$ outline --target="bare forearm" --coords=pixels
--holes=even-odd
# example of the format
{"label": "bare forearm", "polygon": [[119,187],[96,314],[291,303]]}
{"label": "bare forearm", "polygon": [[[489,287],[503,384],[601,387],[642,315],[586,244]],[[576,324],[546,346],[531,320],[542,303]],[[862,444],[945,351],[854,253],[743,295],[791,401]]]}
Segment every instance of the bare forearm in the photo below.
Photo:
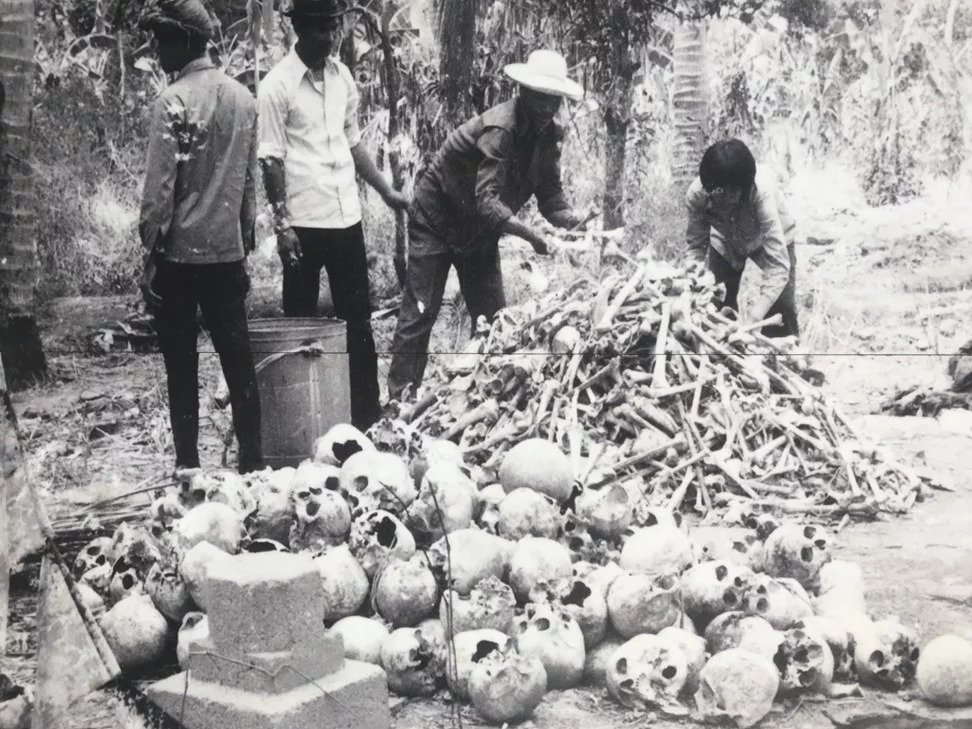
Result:
{"label": "bare forearm", "polygon": [[545,216],[548,221],[557,228],[566,229],[572,229],[580,226],[583,221],[571,208],[563,208],[551,212]]}
{"label": "bare forearm", "polygon": [[351,152],[357,173],[374,189],[384,198],[388,198],[391,194],[393,189],[388,181],[377,168],[373,159],[369,152],[360,143],[351,148]]}
{"label": "bare forearm", "polygon": [[284,167],[282,160],[271,158],[267,158],[260,161],[265,190],[271,211],[274,232],[291,227],[289,212],[286,204],[286,189]]}

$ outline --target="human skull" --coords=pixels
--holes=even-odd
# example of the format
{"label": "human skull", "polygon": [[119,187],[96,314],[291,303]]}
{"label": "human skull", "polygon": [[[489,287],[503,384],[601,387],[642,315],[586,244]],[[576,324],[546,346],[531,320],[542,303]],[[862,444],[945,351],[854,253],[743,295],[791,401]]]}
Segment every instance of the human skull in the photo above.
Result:
{"label": "human skull", "polygon": [[[657,634],[659,638],[672,644],[679,650],[686,660],[687,676],[682,691],[683,695],[694,695],[698,688],[700,671],[706,662],[707,648],[705,639],[685,627],[676,625],[664,628]],[[688,627],[692,624],[687,622]]]}
{"label": "human skull", "polygon": [[418,554],[405,561],[392,556],[386,560],[376,575],[372,587],[372,606],[378,614],[394,627],[406,627],[413,626],[436,612],[439,596],[437,582],[424,556]]}
{"label": "human skull", "polygon": [[491,576],[502,578],[505,573],[508,560],[514,546],[511,542],[476,528],[469,528],[455,531],[433,544],[427,553],[430,562],[442,579],[443,584],[450,586],[461,594],[468,594],[478,582]]}
{"label": "human skull", "polygon": [[315,441],[313,445],[313,461],[340,467],[353,455],[360,452],[376,452],[374,444],[359,430],[348,424],[339,424],[334,426],[326,433]]}
{"label": "human skull", "polygon": [[583,561],[574,563],[573,573],[576,578],[583,579],[590,588],[599,592],[606,598],[612,584],[618,577],[627,573],[618,566],[616,562],[610,561],[602,565]]}
{"label": "human skull", "polygon": [[571,577],[540,584],[530,592],[530,601],[535,604],[548,603],[565,612],[577,622],[583,634],[586,649],[590,649],[600,643],[607,631],[608,611],[605,596],[599,591],[594,590],[583,580]]}
{"label": "human skull", "polygon": [[124,521],[115,531],[109,552],[109,562],[113,565],[121,558],[136,569],[141,579],[145,577],[153,564],[161,559],[161,553],[158,542],[148,529],[143,526],[133,526]]}
{"label": "human skull", "polygon": [[702,629],[717,616],[725,612],[740,609],[755,577],[752,570],[729,561],[719,560],[699,563],[686,571],[681,577],[680,582],[685,613]]}
{"label": "human skull", "polygon": [[898,690],[913,680],[920,654],[915,631],[901,624],[895,617],[872,621],[865,616],[846,617],[855,642],[855,667],[860,681],[867,685],[894,690]]}
{"label": "human skull", "polygon": [[712,656],[700,672],[700,686],[695,695],[695,702],[701,716],[707,719],[719,719],[730,717],[740,729],[745,729],[757,723],[769,713],[779,689],[780,677],[776,667],[770,658],[742,649],[730,649]]}
{"label": "human skull", "polygon": [[633,506],[629,493],[623,486],[617,484],[601,489],[584,489],[578,496],[575,502],[575,513],[585,520],[592,535],[598,538],[616,540],[631,525],[633,517]]}
{"label": "human skull", "polygon": [[173,532],[180,548],[184,554],[199,543],[205,541],[228,553],[234,554],[239,551],[240,544],[245,534],[245,529],[241,514],[225,504],[217,502],[207,502],[191,508],[184,517],[175,524]]}
{"label": "human skull", "polygon": [[568,512],[563,519],[563,530],[559,540],[570,551],[572,562],[600,562],[605,560],[612,551],[612,545],[604,540],[595,539],[590,533],[588,523],[583,519]]}
{"label": "human skull", "polygon": [[676,624],[681,616],[677,580],[670,576],[655,577],[643,574],[622,574],[614,580],[607,594],[608,612],[611,624],[619,635],[629,639],[640,633],[657,633],[665,627]]}
{"label": "human skull", "polygon": [[168,637],[168,624],[164,616],[156,609],[147,595],[131,595],[121,600],[105,613],[100,624],[106,640],[119,665],[123,672],[134,672],[160,662],[164,656]]}
{"label": "human skull", "polygon": [[820,570],[819,577],[820,584],[818,594],[814,601],[814,607],[817,614],[838,616],[856,613],[866,613],[867,611],[862,572],[860,566],[855,563],[839,560],[834,560],[823,565]]}
{"label": "human skull", "polygon": [[393,631],[383,643],[381,650],[381,664],[386,673],[389,690],[401,696],[410,697],[431,696],[435,694],[444,675],[444,658],[445,648],[444,639],[433,630],[421,626],[417,628],[400,628]]}
{"label": "human skull", "polygon": [[519,488],[505,495],[498,507],[497,531],[501,536],[516,541],[527,536],[555,539],[559,536],[563,526],[563,518],[555,501],[548,496],[528,488]]}
{"label": "human skull", "polygon": [[409,523],[416,532],[434,539],[446,534],[469,528],[472,524],[478,499],[476,485],[457,466],[446,464],[436,464],[427,470],[422,481],[418,497],[411,505],[409,512]]}
{"label": "human skull", "polygon": [[529,488],[547,495],[559,503],[565,501],[572,493],[574,486],[574,478],[570,460],[558,446],[543,438],[529,438],[515,445],[504,457],[499,470],[499,479],[505,490],[509,493],[519,488]]}
{"label": "human skull", "polygon": [[679,513],[666,508],[654,505],[643,499],[636,502],[634,512],[633,523],[644,528],[656,526],[664,526],[677,529],[681,527],[682,515]]}
{"label": "human skull", "polygon": [[780,690],[787,694],[802,692],[827,694],[833,679],[834,669],[834,657],[824,638],[803,629],[795,628],[786,631],[783,635],[783,640],[773,659],[781,675]]}
{"label": "human skull", "polygon": [[645,574],[678,574],[691,566],[694,560],[692,545],[685,533],[675,527],[660,524],[650,527],[637,528],[625,539],[621,554],[620,566],[628,571]]}
{"label": "human skull", "polygon": [[813,606],[810,597],[797,581],[786,578],[775,579],[762,573],[751,577],[750,589],[746,593],[742,607],[744,612],[764,618],[777,630],[787,630],[800,620],[813,614]]}
{"label": "human skull", "polygon": [[515,651],[512,639],[508,635],[495,630],[482,629],[455,633],[446,649],[446,664],[445,677],[453,696],[462,701],[469,701],[468,686],[469,677],[475,665],[493,652],[506,653]]}
{"label": "human skull", "polygon": [[156,608],[167,618],[176,623],[180,623],[187,614],[195,607],[190,594],[188,586],[179,573],[177,569],[167,569],[161,562],[155,564],[150,571],[145,581],[145,591],[150,597]]}
{"label": "human skull", "polygon": [[925,646],[917,666],[916,679],[925,700],[936,706],[947,707],[964,707],[972,704],[972,643],[959,635],[947,634],[934,639]]}
{"label": "human skull", "polygon": [[509,582],[519,602],[526,602],[529,598],[530,591],[541,582],[569,577],[572,573],[570,552],[562,545],[549,539],[525,537],[518,542],[511,555],[509,563]]}
{"label": "human skull", "polygon": [[379,508],[396,513],[404,513],[416,498],[417,489],[404,461],[394,454],[375,452],[359,452],[348,459],[341,468],[341,489],[347,495],[354,495],[365,498],[377,504]]}
{"label": "human skull", "polygon": [[640,634],[632,638],[618,648],[608,661],[606,675],[608,692],[620,703],[629,708],[648,707],[661,709],[667,713],[685,715],[688,711],[677,701],[688,677],[687,661],[681,650],[674,642],[663,639],[656,635]]}
{"label": "human skull", "polygon": [[107,563],[100,564],[88,570],[81,576],[80,581],[89,586],[102,597],[108,597],[109,587],[113,572],[113,565]]}
{"label": "human skull", "polygon": [[744,649],[772,659],[775,655],[782,641],[782,633],[777,631],[763,618],[747,615],[740,611],[731,611],[718,616],[710,622],[705,631],[705,638],[709,652],[714,654],[734,648]]}
{"label": "human skull", "polygon": [[193,600],[201,609],[206,610],[208,606],[206,601],[205,586],[208,580],[208,576],[213,568],[229,559],[230,555],[207,541],[201,541],[185,553],[179,566],[179,572],[188,586]]}
{"label": "human skull", "polygon": [[485,657],[475,662],[468,679],[468,693],[477,712],[487,721],[496,725],[506,725],[521,721],[529,717],[541,701],[547,689],[547,677],[544,665],[538,658],[520,655],[515,652],[490,651]]}
{"label": "human skull", "polygon": [[290,490],[291,494],[299,490],[313,490],[318,493],[325,491],[340,491],[341,487],[340,475],[342,470],[335,465],[324,464],[309,460],[305,460],[295,470]]}
{"label": "human skull", "polygon": [[322,578],[324,595],[323,610],[325,621],[337,620],[355,614],[366,601],[370,587],[368,578],[363,568],[350,551],[347,545],[338,545],[327,548],[313,559]]}
{"label": "human skull", "polygon": [[294,517],[289,536],[290,548],[296,551],[321,549],[326,546],[341,544],[346,540],[351,528],[351,514],[348,504],[340,494],[314,485],[305,485],[297,478],[290,495]]}
{"label": "human skull", "polygon": [[365,435],[379,452],[391,453],[409,463],[419,452],[423,446],[422,439],[411,425],[401,420],[386,418],[382,418],[377,421],[366,431]]}
{"label": "human skull", "polygon": [[120,557],[113,565],[108,587],[108,601],[113,605],[127,597],[145,594],[145,586],[143,578],[133,564],[129,563],[124,557]]}
{"label": "human skull", "polygon": [[517,650],[521,655],[536,657],[542,662],[546,671],[548,689],[567,689],[579,684],[583,676],[586,653],[583,634],[576,621],[565,612],[549,604],[534,605],[527,605],[524,616],[514,620],[514,632]]}
{"label": "human skull", "polygon": [[[508,633],[514,620],[516,601],[512,589],[495,576],[490,576],[476,584],[466,595],[454,590],[446,590],[439,604],[439,618],[448,631],[451,624],[454,633],[485,629],[490,629]],[[448,616],[451,608],[451,620]]]}
{"label": "human skull", "polygon": [[772,577],[787,577],[795,579],[807,590],[816,591],[819,586],[819,573],[824,564],[831,560],[830,544],[823,527],[812,525],[784,524],[773,530],[765,540],[762,550],[762,570]]}
{"label": "human skull", "polygon": [[371,618],[355,615],[350,615],[335,622],[331,629],[332,633],[341,636],[344,648],[345,659],[363,662],[381,666],[381,646],[390,634],[387,624],[376,618]]}
{"label": "human skull", "polygon": [[408,559],[416,552],[416,545],[413,537],[405,525],[395,516],[388,511],[376,510],[364,514],[353,522],[348,544],[352,552],[361,564],[369,578],[374,577],[381,565],[389,556],[393,555],[401,559]]}
{"label": "human skull", "polygon": [[175,489],[171,489],[166,491],[163,495],[153,501],[150,507],[150,513],[154,522],[161,526],[165,530],[170,529],[174,522],[183,517],[186,512],[186,508],[179,497],[179,493]]}
{"label": "human skull", "polygon": [[809,616],[802,619],[794,627],[823,638],[830,649],[834,662],[834,669],[833,678],[835,682],[852,684],[857,682],[856,669],[854,665],[855,642],[850,632],[838,622],[832,618],[824,616]]}
{"label": "human skull", "polygon": [[210,637],[210,633],[208,617],[204,612],[190,612],[184,616],[178,633],[177,650],[178,664],[183,670],[187,670],[190,657],[193,650],[208,644]]}
{"label": "human skull", "polygon": [[112,538],[108,537],[99,537],[94,539],[84,546],[77,555],[74,562],[74,574],[79,578],[90,570],[97,567],[110,564],[110,552],[112,544]]}
{"label": "human skull", "polygon": [[204,502],[223,503],[243,517],[255,508],[255,502],[243,477],[236,473],[225,469],[211,470],[193,469],[180,483],[180,500],[184,508],[188,510]]}

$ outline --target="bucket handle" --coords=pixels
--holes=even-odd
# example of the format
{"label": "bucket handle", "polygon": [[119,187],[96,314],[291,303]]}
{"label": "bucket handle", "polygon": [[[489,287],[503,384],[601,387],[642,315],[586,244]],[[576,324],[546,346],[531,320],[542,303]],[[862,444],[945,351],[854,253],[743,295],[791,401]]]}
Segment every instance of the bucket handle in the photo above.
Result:
{"label": "bucket handle", "polygon": [[271,355],[264,359],[256,365],[255,372],[259,373],[272,364],[286,357],[301,354],[307,356],[319,357],[328,353],[324,348],[323,344],[318,340],[308,339],[293,349]]}

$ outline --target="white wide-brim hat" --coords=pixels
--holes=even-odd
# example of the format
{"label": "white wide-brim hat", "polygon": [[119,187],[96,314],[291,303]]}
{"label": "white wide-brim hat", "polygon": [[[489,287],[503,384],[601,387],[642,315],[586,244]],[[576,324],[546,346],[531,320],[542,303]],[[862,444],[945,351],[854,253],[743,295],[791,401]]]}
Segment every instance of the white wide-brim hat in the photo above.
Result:
{"label": "white wide-brim hat", "polygon": [[518,63],[508,64],[504,69],[505,73],[519,84],[539,92],[579,100],[584,97],[583,86],[568,78],[567,62],[558,52],[547,50],[536,50],[529,55],[527,63]]}

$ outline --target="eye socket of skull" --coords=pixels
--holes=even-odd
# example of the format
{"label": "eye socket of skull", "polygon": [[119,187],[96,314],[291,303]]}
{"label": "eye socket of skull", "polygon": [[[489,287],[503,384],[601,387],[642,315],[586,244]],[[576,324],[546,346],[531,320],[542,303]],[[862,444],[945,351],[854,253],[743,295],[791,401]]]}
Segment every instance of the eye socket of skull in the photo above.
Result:
{"label": "eye socket of skull", "polygon": [[191,491],[192,498],[200,500],[206,500],[207,494],[205,490],[201,488],[196,488]]}
{"label": "eye socket of skull", "polygon": [[321,507],[320,503],[316,501],[309,501],[306,505],[305,509],[308,516],[312,517],[316,516],[319,512]]}
{"label": "eye socket of skull", "polygon": [[717,581],[721,581],[727,577],[728,573],[728,568],[724,565],[718,565],[715,570],[715,574]]}
{"label": "eye socket of skull", "polygon": [[550,621],[546,618],[538,618],[535,623],[536,626],[539,631],[545,631],[550,629],[551,625]]}
{"label": "eye socket of skull", "polygon": [[661,673],[662,677],[670,681],[674,679],[678,675],[678,671],[677,667],[670,665],[663,667]]}
{"label": "eye socket of skull", "polygon": [[573,551],[580,550],[585,544],[584,540],[580,537],[573,537],[568,540],[568,548]]}
{"label": "eye socket of skull", "polygon": [[672,575],[662,575],[655,579],[654,586],[662,590],[670,590],[674,588],[676,583],[676,578]]}
{"label": "eye socket of skull", "polygon": [[728,589],[723,592],[723,602],[728,606],[735,606],[738,602],[738,598],[733,590]]}
{"label": "eye socket of skull", "polygon": [[826,549],[827,545],[827,544],[826,540],[822,539],[817,539],[819,540],[815,540],[814,544],[818,549],[822,550]]}
{"label": "eye socket of skull", "polygon": [[126,590],[132,589],[135,584],[135,580],[134,576],[130,573],[123,575],[121,580],[123,588]]}
{"label": "eye socket of skull", "polygon": [[766,613],[769,609],[769,604],[767,598],[759,598],[756,604],[756,608],[757,612],[762,613]]}
{"label": "eye socket of skull", "polygon": [[874,650],[869,657],[869,664],[877,667],[881,667],[885,664],[886,660],[883,652],[879,650]]}
{"label": "eye socket of skull", "polygon": [[324,486],[327,490],[334,491],[338,491],[340,488],[340,479],[336,476],[330,476],[325,479]]}
{"label": "eye socket of skull", "polygon": [[311,486],[309,489],[311,495],[318,496],[322,495],[323,489],[320,487]]}
{"label": "eye socket of skull", "polygon": [[804,534],[805,538],[809,540],[813,540],[816,534],[816,528],[812,526],[806,526],[804,529]]}
{"label": "eye socket of skull", "polygon": [[800,553],[801,559],[805,562],[812,562],[813,558],[813,547],[806,546],[800,549]]}
{"label": "eye socket of skull", "polygon": [[356,490],[360,491],[364,491],[368,487],[369,483],[369,479],[367,475],[357,476],[354,480],[354,486]]}
{"label": "eye socket of skull", "polygon": [[627,662],[625,658],[622,658],[617,661],[615,668],[616,672],[623,675],[627,673]]}

